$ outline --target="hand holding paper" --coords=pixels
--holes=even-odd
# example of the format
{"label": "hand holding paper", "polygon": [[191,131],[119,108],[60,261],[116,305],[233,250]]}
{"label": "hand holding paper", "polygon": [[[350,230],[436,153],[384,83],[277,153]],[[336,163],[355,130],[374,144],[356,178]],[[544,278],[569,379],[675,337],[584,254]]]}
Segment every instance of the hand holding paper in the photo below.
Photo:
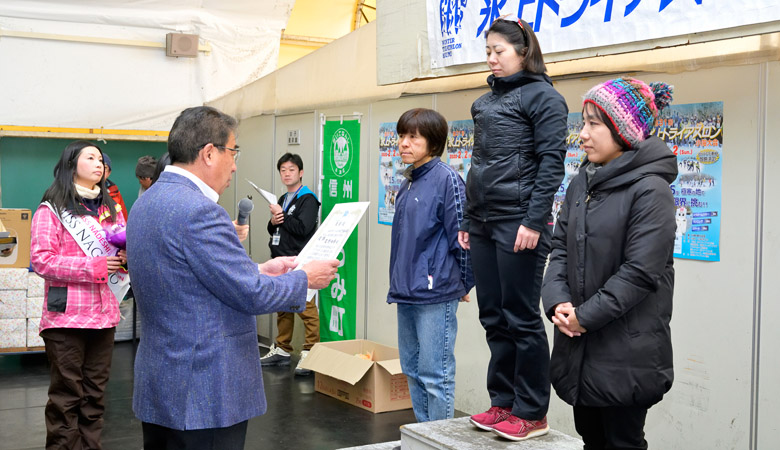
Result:
{"label": "hand holding paper", "polygon": [[271,223],[274,225],[279,225],[284,222],[284,213],[280,205],[276,204],[269,205],[269,209],[271,213]]}
{"label": "hand holding paper", "polygon": [[302,269],[307,275],[308,279],[308,288],[311,289],[317,290],[326,288],[335,277],[340,262],[336,259],[329,260],[322,260],[312,261],[304,265]]}
{"label": "hand holding paper", "polygon": [[[303,265],[316,260],[328,260],[337,258],[347,240],[367,209],[369,202],[356,202],[352,203],[342,203],[336,204],[296,259],[298,263]],[[318,288],[312,288],[310,278],[310,288],[308,293],[307,302],[313,298]],[[327,287],[327,282],[323,287]]]}
{"label": "hand holding paper", "polygon": [[288,272],[288,271],[293,269],[298,265],[295,261],[295,257],[290,256],[288,257],[278,257],[270,260],[262,264],[258,264],[258,269],[261,274],[269,276],[278,276]]}

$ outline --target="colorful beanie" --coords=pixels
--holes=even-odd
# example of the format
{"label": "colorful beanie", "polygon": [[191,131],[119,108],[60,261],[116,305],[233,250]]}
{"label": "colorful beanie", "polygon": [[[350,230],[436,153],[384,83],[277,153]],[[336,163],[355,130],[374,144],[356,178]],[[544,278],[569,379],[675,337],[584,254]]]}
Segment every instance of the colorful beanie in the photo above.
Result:
{"label": "colorful beanie", "polygon": [[598,85],[589,90],[585,95],[583,104],[592,103],[609,117],[622,139],[632,148],[647,138],[660,111],[671,103],[674,87],[662,82],[657,82],[646,84],[640,80],[629,78],[617,78]]}

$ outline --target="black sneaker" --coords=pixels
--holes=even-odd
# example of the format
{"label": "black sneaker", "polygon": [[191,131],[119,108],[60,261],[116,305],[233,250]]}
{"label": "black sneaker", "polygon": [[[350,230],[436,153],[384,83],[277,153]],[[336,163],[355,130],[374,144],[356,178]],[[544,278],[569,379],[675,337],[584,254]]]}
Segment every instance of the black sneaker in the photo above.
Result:
{"label": "black sneaker", "polygon": [[272,344],[268,352],[265,356],[261,357],[261,366],[286,366],[290,365],[290,354],[282,349]]}

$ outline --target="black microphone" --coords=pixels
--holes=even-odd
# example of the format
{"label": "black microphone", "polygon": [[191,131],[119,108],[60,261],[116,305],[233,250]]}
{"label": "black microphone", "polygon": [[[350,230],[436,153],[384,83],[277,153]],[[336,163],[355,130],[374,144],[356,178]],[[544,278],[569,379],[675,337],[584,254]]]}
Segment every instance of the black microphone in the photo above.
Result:
{"label": "black microphone", "polygon": [[237,224],[240,225],[246,225],[248,221],[248,217],[253,210],[254,206],[253,202],[249,198],[244,198],[239,201],[238,205],[239,213],[238,211]]}

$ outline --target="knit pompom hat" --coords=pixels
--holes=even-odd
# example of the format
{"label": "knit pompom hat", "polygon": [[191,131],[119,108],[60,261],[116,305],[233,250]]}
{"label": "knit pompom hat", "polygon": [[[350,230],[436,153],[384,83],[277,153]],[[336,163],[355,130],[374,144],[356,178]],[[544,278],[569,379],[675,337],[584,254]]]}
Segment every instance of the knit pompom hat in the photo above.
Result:
{"label": "knit pompom hat", "polygon": [[583,105],[591,103],[597,107],[609,117],[624,142],[632,148],[647,138],[660,111],[672,102],[673,87],[663,82],[653,82],[648,85],[640,80],[632,78],[617,78],[598,85],[589,90],[585,95]]}

